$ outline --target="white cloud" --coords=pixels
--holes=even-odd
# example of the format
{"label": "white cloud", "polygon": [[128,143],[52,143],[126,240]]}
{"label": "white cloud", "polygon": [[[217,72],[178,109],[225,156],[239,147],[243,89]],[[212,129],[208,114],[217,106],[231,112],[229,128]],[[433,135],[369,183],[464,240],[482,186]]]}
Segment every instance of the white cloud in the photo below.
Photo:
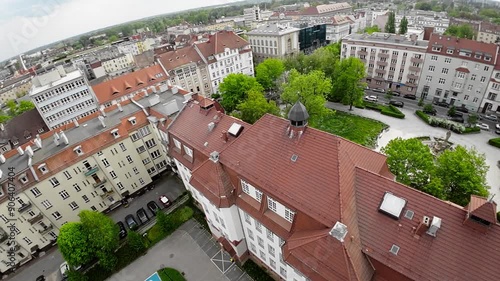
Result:
{"label": "white cloud", "polygon": [[[43,7],[36,7],[33,13],[37,16],[17,16],[0,22],[0,61],[44,45],[96,29],[146,17],[204,6],[234,2],[234,0],[199,0],[167,1],[155,0],[145,1],[123,0],[75,0],[63,3],[57,0],[48,0]],[[4,2],[9,0],[0,0]]]}

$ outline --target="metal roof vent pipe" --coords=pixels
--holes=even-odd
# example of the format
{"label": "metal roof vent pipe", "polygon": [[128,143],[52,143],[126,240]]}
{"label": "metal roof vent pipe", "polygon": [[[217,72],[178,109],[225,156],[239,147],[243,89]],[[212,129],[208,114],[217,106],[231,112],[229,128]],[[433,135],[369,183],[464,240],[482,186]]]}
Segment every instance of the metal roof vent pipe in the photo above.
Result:
{"label": "metal roof vent pipe", "polygon": [[61,138],[64,143],[64,144],[68,145],[69,143],[69,141],[67,137],[63,131],[61,131],[60,134]]}
{"label": "metal roof vent pipe", "polygon": [[31,147],[32,146],[27,146],[25,150],[26,153],[30,158],[33,157],[34,153]]}
{"label": "metal roof vent pipe", "polygon": [[98,116],[98,118],[101,123],[104,129],[105,127],[106,129],[106,125],[104,121],[104,117],[102,116]]}
{"label": "metal roof vent pipe", "polygon": [[123,112],[123,109],[120,103],[117,103],[117,107],[120,112]]}
{"label": "metal roof vent pipe", "polygon": [[22,147],[18,147],[17,150],[20,156],[21,154],[21,156],[24,155],[24,151],[23,151]]}

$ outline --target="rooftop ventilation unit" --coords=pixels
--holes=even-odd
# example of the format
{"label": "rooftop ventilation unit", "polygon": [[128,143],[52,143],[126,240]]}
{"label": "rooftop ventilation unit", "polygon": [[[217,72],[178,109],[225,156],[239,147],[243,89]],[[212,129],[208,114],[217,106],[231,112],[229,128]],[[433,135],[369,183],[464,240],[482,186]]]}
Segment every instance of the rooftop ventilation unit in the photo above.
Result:
{"label": "rooftop ventilation unit", "polygon": [[243,126],[239,124],[235,123],[233,123],[227,132],[231,135],[235,137],[238,137],[242,130],[243,130]]}
{"label": "rooftop ventilation unit", "polygon": [[214,129],[215,125],[215,123],[214,122],[210,122],[208,125],[208,131],[210,132]]}
{"label": "rooftop ventilation unit", "polygon": [[340,242],[344,242],[344,239],[348,232],[347,227],[347,226],[340,222],[336,222],[336,223],[332,229],[330,230],[329,234],[333,237],[340,241]]}
{"label": "rooftop ventilation unit", "polygon": [[441,224],[441,218],[437,217],[434,216],[431,223],[429,228],[427,232],[426,233],[431,236],[436,237],[437,233],[437,232],[440,228]]}
{"label": "rooftop ventilation unit", "polygon": [[399,219],[404,208],[406,204],[406,200],[402,198],[396,196],[391,193],[387,192],[386,191],[383,198],[379,208],[379,211],[395,219]]}

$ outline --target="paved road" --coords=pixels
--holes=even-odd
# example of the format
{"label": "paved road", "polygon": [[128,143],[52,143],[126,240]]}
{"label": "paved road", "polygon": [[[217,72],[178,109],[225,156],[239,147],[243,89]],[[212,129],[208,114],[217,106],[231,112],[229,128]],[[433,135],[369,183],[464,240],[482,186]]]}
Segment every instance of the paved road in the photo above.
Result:
{"label": "paved road", "polygon": [[[351,113],[362,116],[382,121],[391,127],[379,137],[378,144],[376,150],[379,151],[383,147],[391,140],[398,137],[406,139],[421,136],[427,136],[444,138],[447,130],[442,128],[432,127],[423,122],[415,113],[415,109],[405,103],[405,107],[401,111],[406,115],[405,119],[399,119],[383,115],[376,111],[371,110],[354,108]],[[481,133],[475,134],[461,135],[452,133],[449,140],[453,143],[462,145],[466,147],[474,147],[480,152],[485,154],[486,158],[486,162],[490,167],[487,176],[487,181],[490,186],[490,194],[500,194],[500,169],[496,165],[498,160],[500,160],[500,151],[499,149],[487,144],[488,140],[498,136],[492,131],[481,131]],[[336,103],[332,103],[328,102],[326,106],[330,108],[345,111],[347,112],[349,107]],[[498,202],[499,196],[495,196]],[[500,211],[500,204],[497,209]]]}
{"label": "paved road", "polygon": [[[123,221],[124,217],[129,214],[135,214],[138,209],[145,206],[149,201],[154,200],[158,203],[158,199],[160,195],[166,195],[172,200],[180,196],[185,190],[181,180],[174,176],[164,176],[155,182],[155,188],[132,200],[127,208],[121,207],[114,210],[109,214],[114,221]],[[47,281],[60,281],[62,278],[59,272],[59,266],[64,260],[56,247],[54,247],[44,256],[31,261],[19,269],[16,273],[12,274],[5,280],[18,281],[24,281],[35,280],[36,277],[43,274],[47,277]]]}

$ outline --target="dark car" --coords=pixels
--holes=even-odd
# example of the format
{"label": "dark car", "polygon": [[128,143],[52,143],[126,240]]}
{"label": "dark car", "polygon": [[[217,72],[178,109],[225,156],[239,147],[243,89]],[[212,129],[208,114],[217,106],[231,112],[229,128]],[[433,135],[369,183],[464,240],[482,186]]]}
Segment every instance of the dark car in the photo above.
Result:
{"label": "dark car", "polygon": [[139,225],[138,224],[133,215],[130,214],[125,217],[125,221],[129,229],[133,230],[137,229]]}
{"label": "dark car", "polygon": [[143,224],[149,221],[149,219],[148,215],[147,215],[145,210],[142,208],[140,208],[137,212],[136,214],[138,218],[141,223],[142,224]]}
{"label": "dark car", "polygon": [[172,203],[166,195],[161,195],[159,199],[159,200],[162,204],[164,207],[165,208],[169,207],[170,205],[171,207],[171,203]]}
{"label": "dark car", "polygon": [[44,275],[41,275],[37,277],[36,280],[37,281],[45,281],[46,279]]}
{"label": "dark car", "polygon": [[404,106],[404,102],[400,101],[390,101],[389,104],[395,106],[395,107],[399,107],[403,108]]}
{"label": "dark car", "polygon": [[437,101],[439,102],[435,102],[435,105],[448,108],[449,106],[449,104],[447,102],[443,101]]}
{"label": "dark car", "polygon": [[495,132],[495,133],[500,135],[500,129],[496,129]]}
{"label": "dark car", "polygon": [[121,222],[117,222],[117,224],[119,228],[119,238],[122,239],[126,237],[127,236],[127,232],[124,223],[120,221]]}
{"label": "dark car", "polygon": [[402,97],[413,100],[416,100],[417,96],[416,98],[416,95],[406,94]]}
{"label": "dark car", "polygon": [[463,113],[459,112],[455,112],[452,114],[448,113],[448,116],[453,117],[458,117],[463,118]]}
{"label": "dark car", "polygon": [[426,109],[424,108],[423,112],[429,115],[431,115],[436,116],[437,112],[436,109],[432,108],[433,109]]}
{"label": "dark car", "polygon": [[455,122],[464,123],[464,118],[459,116],[454,116],[450,118],[450,120]]}
{"label": "dark car", "polygon": [[153,215],[157,215],[156,214],[160,209],[161,211],[161,209],[158,204],[154,201],[150,201],[147,205],[148,209],[152,212]]}
{"label": "dark car", "polygon": [[469,111],[466,107],[462,106],[460,107],[456,107],[456,111],[462,112],[465,113],[469,113]]}

